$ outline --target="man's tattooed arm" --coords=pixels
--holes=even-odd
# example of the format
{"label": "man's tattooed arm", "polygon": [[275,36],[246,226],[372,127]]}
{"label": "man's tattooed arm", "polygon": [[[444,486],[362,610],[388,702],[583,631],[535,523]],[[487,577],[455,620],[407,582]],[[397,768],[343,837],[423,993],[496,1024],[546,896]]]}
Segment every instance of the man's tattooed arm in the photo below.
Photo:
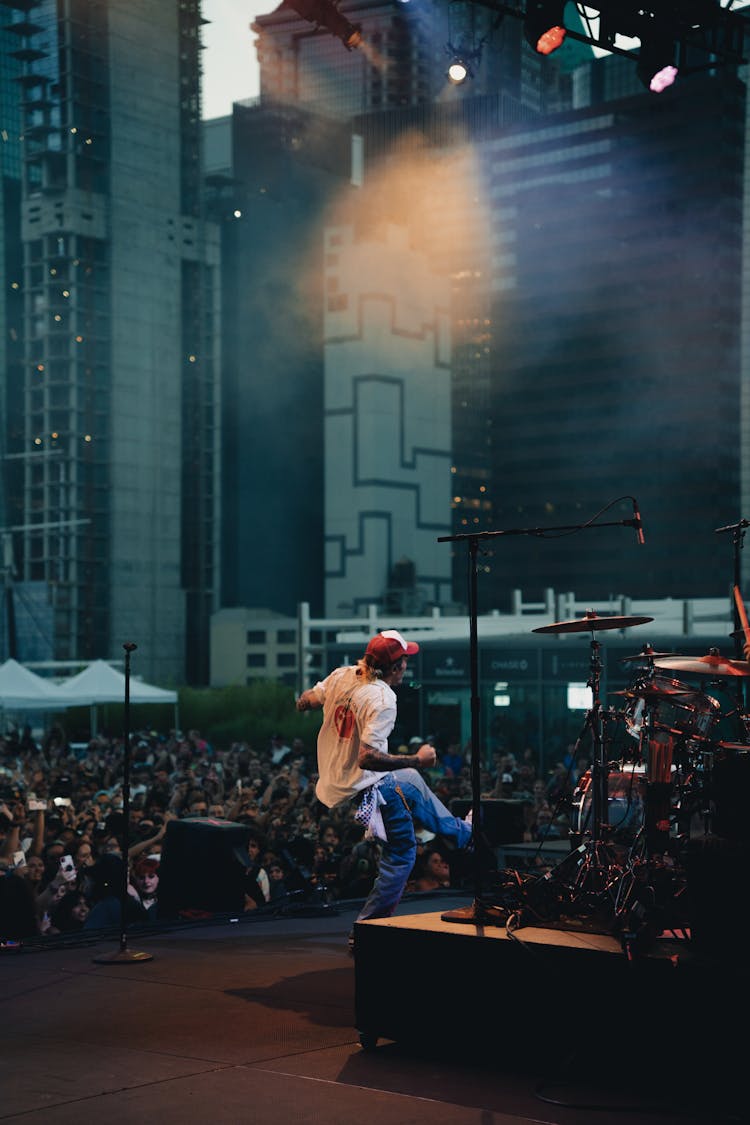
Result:
{"label": "man's tattooed arm", "polygon": [[362,743],[359,748],[358,763],[361,769],[380,772],[412,767],[419,769],[434,764],[436,756],[434,749],[425,743],[416,754],[404,754],[392,755],[378,751],[366,743]]}

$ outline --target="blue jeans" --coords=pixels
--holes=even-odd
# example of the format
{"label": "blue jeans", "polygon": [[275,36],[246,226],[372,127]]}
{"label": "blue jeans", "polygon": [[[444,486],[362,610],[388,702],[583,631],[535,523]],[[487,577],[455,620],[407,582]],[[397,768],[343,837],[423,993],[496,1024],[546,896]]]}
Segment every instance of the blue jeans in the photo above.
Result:
{"label": "blue jeans", "polygon": [[357,920],[392,916],[400,900],[416,859],[415,818],[427,830],[453,839],[462,848],[471,841],[472,828],[461,819],[453,816],[431,790],[420,773],[411,767],[387,773],[378,788],[386,803],[380,808],[388,840],[382,843],[378,875]]}

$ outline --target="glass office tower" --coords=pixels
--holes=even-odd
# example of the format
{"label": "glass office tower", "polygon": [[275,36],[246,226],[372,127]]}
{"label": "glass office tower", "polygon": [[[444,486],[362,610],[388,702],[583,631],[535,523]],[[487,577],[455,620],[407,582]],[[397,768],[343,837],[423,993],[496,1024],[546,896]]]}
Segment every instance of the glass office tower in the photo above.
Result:
{"label": "glass office tower", "polygon": [[7,379],[23,389],[20,423],[10,427],[8,450],[22,467],[12,491],[15,565],[21,578],[46,586],[52,622],[50,645],[55,660],[121,657],[125,641],[138,644],[138,672],[167,682],[206,682],[208,665],[208,617],[216,602],[218,481],[217,381],[218,241],[201,210],[200,5],[196,0],[150,4],[85,0],[9,0],[3,5],[10,19],[21,121],[22,352]]}

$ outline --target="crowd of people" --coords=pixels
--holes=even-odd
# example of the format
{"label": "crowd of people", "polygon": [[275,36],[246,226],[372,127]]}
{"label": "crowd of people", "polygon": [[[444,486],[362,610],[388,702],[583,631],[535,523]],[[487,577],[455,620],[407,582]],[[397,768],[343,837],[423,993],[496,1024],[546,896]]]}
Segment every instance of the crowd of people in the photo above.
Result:
{"label": "crowd of people", "polygon": [[[85,745],[71,746],[62,727],[54,727],[37,740],[28,728],[0,737],[0,941],[5,949],[32,938],[102,930],[122,925],[123,888],[127,888],[127,924],[159,919],[159,868],[172,819],[209,817],[246,826],[248,843],[243,885],[245,911],[273,909],[299,895],[328,903],[366,898],[378,871],[378,842],[367,838],[350,805],[329,810],[316,799],[317,766],[315,747],[277,735],[261,751],[242,741],[221,750],[196,731],[136,731],[130,741],[127,832],[124,823],[123,738],[98,735]],[[539,777],[535,752],[529,748],[520,758],[499,752],[481,773],[481,795],[521,802],[524,840],[567,836],[570,824],[570,793],[586,763],[568,761]],[[471,859],[425,829],[418,831],[418,854],[407,887],[409,894],[471,884]],[[472,799],[470,747],[449,746],[424,773],[427,783],[448,807],[454,799]],[[412,745],[394,747],[396,754],[409,755]],[[417,735],[410,744],[424,743]]]}

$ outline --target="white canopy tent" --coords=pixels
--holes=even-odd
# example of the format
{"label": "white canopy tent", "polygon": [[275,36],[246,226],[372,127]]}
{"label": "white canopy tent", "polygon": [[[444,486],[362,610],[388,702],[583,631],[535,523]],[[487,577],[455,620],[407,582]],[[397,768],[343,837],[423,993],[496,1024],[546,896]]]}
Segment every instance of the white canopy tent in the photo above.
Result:
{"label": "white canopy tent", "polygon": [[50,681],[38,675],[11,658],[0,665],[0,708],[6,711],[55,711],[65,706],[65,698],[60,687]]}
{"label": "white canopy tent", "polygon": [[[101,659],[97,660],[58,686],[57,693],[67,707],[86,706],[91,707],[91,735],[97,734],[97,705],[112,702],[124,703],[125,698],[126,676]],[[173,704],[175,708],[175,729],[179,726],[177,712],[178,692],[157,687],[131,677],[129,683],[129,700],[131,704]]]}

